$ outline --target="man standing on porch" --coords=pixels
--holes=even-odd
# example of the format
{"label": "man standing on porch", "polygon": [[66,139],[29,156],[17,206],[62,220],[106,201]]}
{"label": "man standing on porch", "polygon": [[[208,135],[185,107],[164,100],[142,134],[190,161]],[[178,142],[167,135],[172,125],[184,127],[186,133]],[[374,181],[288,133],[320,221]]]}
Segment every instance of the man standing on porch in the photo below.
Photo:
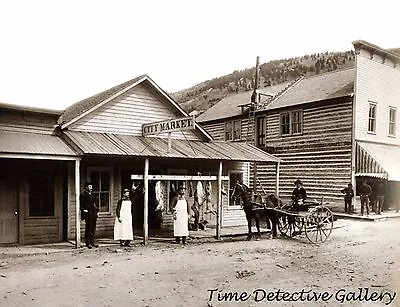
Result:
{"label": "man standing on porch", "polygon": [[85,242],[86,246],[90,249],[93,247],[99,247],[94,241],[96,226],[97,217],[99,210],[96,204],[92,192],[94,186],[90,183],[86,183],[85,187],[83,191],[80,196],[80,201],[81,219],[85,219]]}
{"label": "man standing on porch", "polygon": [[189,218],[189,204],[185,196],[185,192],[186,188],[182,182],[178,188],[178,195],[173,198],[170,205],[170,208],[173,213],[174,219],[174,235],[176,243],[179,244],[182,237],[182,243],[186,245],[186,239],[189,234],[188,226]]}
{"label": "man standing on porch", "polygon": [[371,196],[372,192],[371,186],[367,184],[367,183],[366,179],[364,179],[360,188],[359,194],[360,192],[361,208],[361,215],[363,216],[364,211],[364,207],[366,207],[367,215],[369,215],[369,197]]}

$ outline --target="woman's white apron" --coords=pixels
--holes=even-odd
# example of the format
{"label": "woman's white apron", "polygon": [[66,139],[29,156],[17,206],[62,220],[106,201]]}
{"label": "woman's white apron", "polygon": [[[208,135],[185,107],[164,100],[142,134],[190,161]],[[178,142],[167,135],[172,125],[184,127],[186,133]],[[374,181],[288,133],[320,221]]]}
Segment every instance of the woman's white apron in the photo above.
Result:
{"label": "woman's white apron", "polygon": [[118,221],[118,217],[117,216],[115,220],[114,231],[114,240],[133,240],[132,216],[131,209],[131,201],[129,200],[123,200],[121,206],[120,214],[121,222]]}
{"label": "woman's white apron", "polygon": [[188,220],[187,203],[185,199],[182,199],[177,201],[177,203],[175,207],[176,213],[176,218],[174,221],[174,236],[176,237],[189,236],[188,225]]}

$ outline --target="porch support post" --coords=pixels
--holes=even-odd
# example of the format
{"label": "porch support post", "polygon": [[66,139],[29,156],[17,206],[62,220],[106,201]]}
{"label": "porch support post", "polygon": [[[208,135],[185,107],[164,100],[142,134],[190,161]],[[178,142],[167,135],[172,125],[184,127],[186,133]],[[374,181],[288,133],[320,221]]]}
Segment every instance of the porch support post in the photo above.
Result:
{"label": "porch support post", "polygon": [[76,238],[76,242],[75,247],[80,249],[81,245],[81,240],[80,219],[80,190],[80,160],[76,160],[75,163],[75,198],[76,208],[75,224],[75,228],[76,232],[75,236]]}
{"label": "porch support post", "polygon": [[148,178],[149,168],[149,158],[145,158],[144,173],[144,179],[143,177],[144,183],[144,211],[143,232],[143,242],[146,246],[148,243],[148,209],[149,189],[149,182]]}
{"label": "porch support post", "polygon": [[218,176],[217,180],[218,184],[217,203],[217,221],[216,236],[217,240],[220,240],[221,238],[221,234],[222,214],[222,161],[219,162]]}
{"label": "porch support post", "polygon": [[257,171],[257,162],[253,162],[253,192],[255,196],[257,192],[257,186],[258,182],[257,180],[258,176]]}
{"label": "porch support post", "polygon": [[276,165],[276,182],[275,193],[278,198],[279,196],[279,178],[280,166],[280,162],[277,162]]}

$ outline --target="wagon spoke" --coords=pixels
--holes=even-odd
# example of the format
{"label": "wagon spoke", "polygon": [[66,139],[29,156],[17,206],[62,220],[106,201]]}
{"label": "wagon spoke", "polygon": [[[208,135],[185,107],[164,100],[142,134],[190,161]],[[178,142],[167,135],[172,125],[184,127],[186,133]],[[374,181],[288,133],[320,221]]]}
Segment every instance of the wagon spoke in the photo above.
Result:
{"label": "wagon spoke", "polygon": [[305,232],[307,237],[310,242],[315,243],[321,243],[326,241],[330,234],[332,230],[333,226],[333,216],[330,210],[323,206],[318,206],[311,211],[308,215],[306,221],[305,228]]}

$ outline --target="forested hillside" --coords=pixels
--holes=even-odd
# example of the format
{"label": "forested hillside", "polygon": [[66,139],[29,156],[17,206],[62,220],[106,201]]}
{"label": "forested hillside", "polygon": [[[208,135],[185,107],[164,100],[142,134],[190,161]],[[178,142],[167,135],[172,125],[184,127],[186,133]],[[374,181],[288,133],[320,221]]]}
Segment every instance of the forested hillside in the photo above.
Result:
{"label": "forested hillside", "polygon": [[[329,52],[314,54],[293,58],[270,61],[266,63],[260,64],[260,75],[259,88],[293,80],[297,78],[301,75],[310,75],[337,70],[354,66],[354,51],[348,51],[344,52]],[[255,67],[242,70],[235,70],[231,74],[205,81],[190,88],[171,94],[174,99],[189,113],[199,114],[212,106],[220,100],[229,94],[252,90],[255,85]]]}

